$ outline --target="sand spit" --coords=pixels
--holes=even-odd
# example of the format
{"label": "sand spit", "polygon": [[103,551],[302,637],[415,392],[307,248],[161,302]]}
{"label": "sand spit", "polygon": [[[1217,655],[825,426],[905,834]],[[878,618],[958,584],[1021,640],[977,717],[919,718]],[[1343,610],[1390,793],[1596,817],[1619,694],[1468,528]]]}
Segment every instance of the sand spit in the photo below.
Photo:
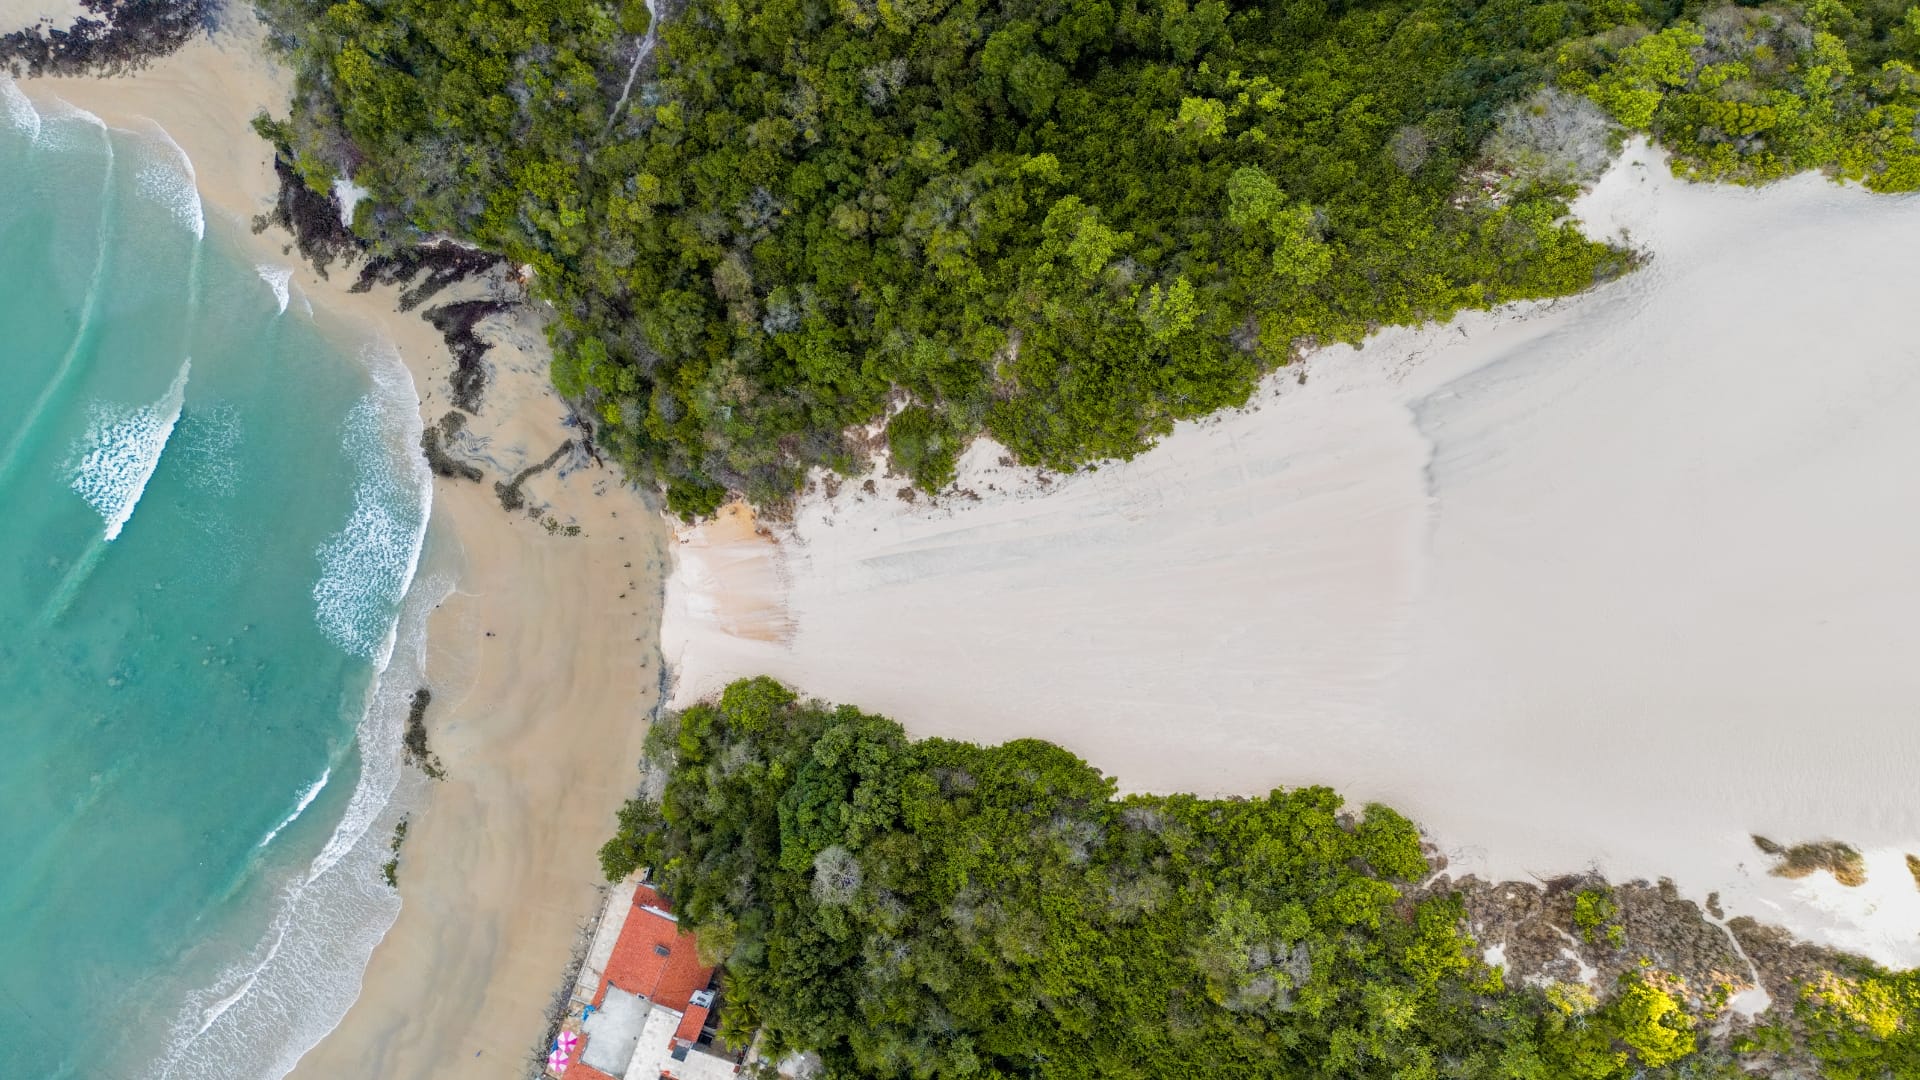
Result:
{"label": "sand spit", "polygon": [[[1050,480],[1008,466],[990,443],[969,450],[955,493],[934,502],[897,499],[898,479],[818,486],[783,527],[763,533],[720,522],[680,533],[663,637],[682,702],[746,673],[769,672],[814,694],[891,713],[916,732],[994,741],[1032,735],[1063,743],[1137,790],[1239,793],[1317,782],[1415,814],[1449,851],[1455,871],[1518,879],[1598,868],[1616,880],[1671,876],[1683,893],[1891,963],[1920,964],[1920,897],[1901,853],[1920,852],[1920,727],[1916,729],[1920,504],[1910,481],[1920,461],[1920,351],[1907,318],[1920,268],[1920,200],[1871,196],[1808,176],[1756,191],[1681,184],[1645,146],[1633,146],[1578,209],[1588,229],[1646,249],[1650,265],[1585,297],[1382,334],[1361,350],[1329,349],[1271,380],[1247,411],[1185,426],[1137,461]],[[1834,838],[1862,849],[1869,882],[1848,889],[1823,872],[1795,880],[1772,876],[1750,833],[1794,843]]]}
{"label": "sand spit", "polygon": [[[300,1077],[508,1079],[523,1076],[579,927],[599,908],[597,843],[636,781],[635,763],[660,680],[655,636],[666,533],[656,512],[583,451],[547,378],[543,337],[523,306],[477,327],[496,347],[479,361],[487,367],[482,401],[443,449],[483,473],[479,482],[456,476],[434,481],[432,542],[455,563],[455,590],[428,620],[426,674],[433,698],[425,723],[445,780],[412,782],[411,818],[399,868],[401,914],[371,956],[356,1003],[293,1072]],[[207,212],[262,268],[260,287],[287,298],[289,314],[312,312],[351,349],[373,337],[391,343],[412,373],[424,423],[434,427],[452,407],[452,358],[439,332],[416,312],[400,314],[396,287],[350,294],[356,272],[338,267],[324,280],[302,261],[280,229],[251,235],[250,222],[273,209],[278,191],[269,148],[248,126],[261,108],[284,112],[291,76],[274,66],[248,10],[233,8],[221,32],[126,78],[28,80],[21,86],[49,110],[61,100],[135,133],[164,131],[191,160]],[[508,514],[493,486],[551,458],[554,464],[519,485],[520,510]],[[510,297],[511,285],[497,277],[448,290],[447,300]],[[232,1061],[233,1075],[259,1075],[276,1052],[265,1032],[255,1059]]]}

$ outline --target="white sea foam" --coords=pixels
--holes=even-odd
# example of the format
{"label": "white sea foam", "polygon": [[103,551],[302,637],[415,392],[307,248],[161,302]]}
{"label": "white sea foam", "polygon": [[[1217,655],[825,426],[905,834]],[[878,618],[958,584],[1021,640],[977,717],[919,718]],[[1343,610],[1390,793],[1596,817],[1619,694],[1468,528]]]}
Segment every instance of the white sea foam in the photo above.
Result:
{"label": "white sea foam", "polygon": [[[285,885],[269,930],[248,957],[189,998],[176,1021],[167,1051],[144,1073],[165,1080],[224,1080],[245,1076],[284,1077],[303,1054],[335,1027],[358,995],[366,960],[399,913],[399,895],[383,883],[379,868],[388,856],[385,832],[402,814],[393,797],[401,781],[401,733],[413,692],[424,678],[427,617],[454,587],[450,579],[436,578],[415,585],[430,510],[431,475],[417,450],[421,428],[412,380],[390,347],[365,355],[375,387],[349,418],[347,436],[363,467],[354,515],[321,552],[327,574],[357,573],[382,583],[360,593],[336,581],[318,605],[323,628],[331,615],[345,619],[339,639],[365,646],[366,614],[353,606],[390,595],[403,601],[396,617],[390,605],[382,613],[386,627],[366,654],[376,669],[356,733],[360,775],[340,822],[307,869]],[[363,510],[375,496],[397,500],[378,512]]]}
{"label": "white sea foam", "polygon": [[61,98],[50,98],[44,105],[42,115],[46,120],[71,120],[84,123],[103,132],[110,129],[103,119],[96,114]]}
{"label": "white sea foam", "polygon": [[264,849],[287,827],[299,818],[325,788],[331,776],[331,766],[324,768],[320,777],[303,791],[292,811],[288,814],[263,836],[256,846]]}
{"label": "white sea foam", "polygon": [[402,778],[400,747],[402,727],[412,692],[424,675],[426,617],[451,590],[452,581],[432,578],[413,591],[390,639],[403,645],[370,685],[365,712],[356,732],[361,772],[347,811],[319,855],[284,887],[268,930],[246,959],[227,969],[206,988],[191,995],[175,1020],[168,1049],[144,1074],[164,1080],[231,1080],[245,1076],[283,1077],[305,1052],[334,1028],[358,994],[365,963],[399,912],[399,896],[383,882],[379,867],[389,857],[385,837],[402,812],[393,799]]}
{"label": "white sea foam", "polygon": [[[376,386],[349,412],[343,437],[359,471],[348,520],[317,551],[322,571],[313,589],[317,621],[329,638],[353,655],[378,661],[382,651],[390,649],[391,612],[404,595],[416,565],[430,497],[430,474],[417,451],[422,430],[410,377],[390,350],[367,356]],[[412,460],[410,476],[397,475],[393,465],[396,460]]]}
{"label": "white sea foam", "polygon": [[27,132],[30,140],[38,141],[42,130],[42,119],[37,109],[10,77],[0,75],[0,112],[11,127]]}
{"label": "white sea foam", "polygon": [[153,129],[158,139],[167,148],[168,154],[154,156],[145,161],[136,175],[136,186],[141,193],[166,208],[199,239],[204,239],[205,225],[204,211],[197,187],[197,177],[191,160],[182,148],[164,129],[155,124]]}
{"label": "white sea foam", "polygon": [[154,403],[131,410],[98,405],[71,477],[70,487],[90,504],[105,520],[105,541],[114,541],[131,518],[152,477],[181,416],[192,361],[186,359],[165,394]]}
{"label": "white sea foam", "polygon": [[59,98],[44,99],[38,107],[43,124],[38,131],[37,145],[44,149],[63,151],[87,151],[103,143],[110,160],[113,156],[111,132],[104,120],[92,112]]}
{"label": "white sea foam", "polygon": [[262,263],[256,267],[257,273],[272,291],[277,300],[279,313],[284,314],[288,307],[290,298],[290,284],[293,272],[291,268]]}

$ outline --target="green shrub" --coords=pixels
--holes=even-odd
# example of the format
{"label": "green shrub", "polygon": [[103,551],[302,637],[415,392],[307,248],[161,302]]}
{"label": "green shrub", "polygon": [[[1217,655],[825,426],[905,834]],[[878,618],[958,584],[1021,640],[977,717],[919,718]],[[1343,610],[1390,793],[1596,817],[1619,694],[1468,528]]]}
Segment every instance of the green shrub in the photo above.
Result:
{"label": "green shrub", "polygon": [[889,421],[886,431],[889,452],[894,466],[909,476],[917,487],[930,493],[939,491],[954,481],[957,460],[962,448],[960,437],[942,416],[922,406],[914,405],[902,410]]}

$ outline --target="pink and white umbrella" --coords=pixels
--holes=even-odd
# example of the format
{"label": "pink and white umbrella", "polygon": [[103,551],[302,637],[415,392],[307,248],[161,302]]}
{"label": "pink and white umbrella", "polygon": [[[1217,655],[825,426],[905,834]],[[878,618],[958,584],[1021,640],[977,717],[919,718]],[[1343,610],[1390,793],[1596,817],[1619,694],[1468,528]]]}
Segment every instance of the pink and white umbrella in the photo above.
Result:
{"label": "pink and white umbrella", "polygon": [[573,1031],[563,1031],[558,1034],[557,1047],[562,1054],[572,1054],[579,1042],[578,1036]]}
{"label": "pink and white umbrella", "polygon": [[559,1049],[555,1049],[550,1054],[547,1060],[548,1069],[557,1075],[565,1073],[569,1063],[569,1056]]}

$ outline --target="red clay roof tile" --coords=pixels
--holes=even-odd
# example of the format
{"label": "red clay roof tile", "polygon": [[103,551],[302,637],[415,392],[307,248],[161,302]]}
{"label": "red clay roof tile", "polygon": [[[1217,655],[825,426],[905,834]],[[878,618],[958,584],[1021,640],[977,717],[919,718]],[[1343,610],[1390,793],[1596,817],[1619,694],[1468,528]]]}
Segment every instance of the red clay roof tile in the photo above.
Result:
{"label": "red clay roof tile", "polygon": [[691,1005],[686,1011],[673,1037],[676,1042],[692,1043],[696,1042],[710,1010],[704,1005]]}
{"label": "red clay roof tile", "polygon": [[694,934],[683,932],[673,919],[644,909],[651,907],[666,911],[666,903],[653,889],[643,886],[636,890],[633,909],[629,914],[606,967],[604,979],[596,1000],[603,998],[605,985],[611,984],[646,998],[657,1005],[682,1012],[687,1011],[692,994],[709,986],[714,969],[698,961]]}

